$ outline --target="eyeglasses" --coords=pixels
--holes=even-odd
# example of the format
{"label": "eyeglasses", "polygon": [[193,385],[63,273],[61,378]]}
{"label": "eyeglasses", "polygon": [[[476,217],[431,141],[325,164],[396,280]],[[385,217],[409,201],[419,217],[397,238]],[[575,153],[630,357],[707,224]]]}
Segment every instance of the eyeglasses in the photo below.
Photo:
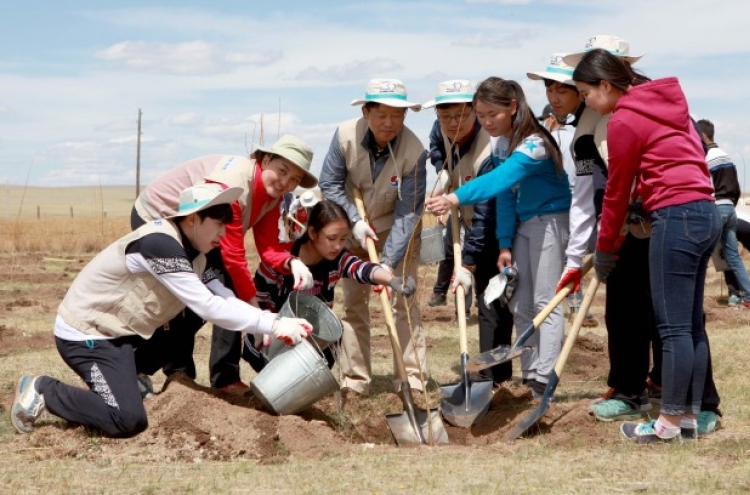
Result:
{"label": "eyeglasses", "polygon": [[441,114],[436,112],[438,120],[442,123],[447,124],[453,122],[459,123],[463,121],[468,119],[473,114],[472,110],[467,110],[458,114],[452,115]]}

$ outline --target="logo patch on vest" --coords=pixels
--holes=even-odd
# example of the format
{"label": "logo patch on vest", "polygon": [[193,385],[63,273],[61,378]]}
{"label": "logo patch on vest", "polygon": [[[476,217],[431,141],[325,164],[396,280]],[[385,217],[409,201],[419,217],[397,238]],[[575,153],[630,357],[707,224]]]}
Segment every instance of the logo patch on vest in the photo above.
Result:
{"label": "logo patch on vest", "polygon": [[398,176],[394,175],[395,176],[391,176],[390,181],[391,186],[394,187],[398,187]]}

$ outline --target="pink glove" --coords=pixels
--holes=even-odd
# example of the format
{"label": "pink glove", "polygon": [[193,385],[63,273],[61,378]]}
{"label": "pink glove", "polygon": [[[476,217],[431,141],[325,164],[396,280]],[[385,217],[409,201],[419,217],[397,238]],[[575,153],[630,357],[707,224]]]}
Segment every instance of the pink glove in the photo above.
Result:
{"label": "pink glove", "polygon": [[572,268],[568,267],[564,271],[556,288],[556,293],[560,292],[563,288],[571,282],[574,282],[574,286],[570,292],[576,292],[580,290],[582,271],[580,268]]}

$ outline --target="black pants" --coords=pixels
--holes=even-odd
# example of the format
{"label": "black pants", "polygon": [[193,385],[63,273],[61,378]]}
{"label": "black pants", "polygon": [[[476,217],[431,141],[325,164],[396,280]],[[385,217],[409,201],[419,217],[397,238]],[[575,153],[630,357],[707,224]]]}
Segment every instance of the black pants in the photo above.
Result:
{"label": "black pants", "polygon": [[[483,300],[483,294],[491,278],[499,273],[496,263],[497,259],[497,252],[481,257],[474,275],[474,279],[478,308],[479,344],[480,352],[485,352],[501,345],[510,345],[512,336],[513,320],[512,314],[506,305],[502,305],[496,299],[488,309]],[[492,379],[495,384],[499,384],[512,378],[512,362],[509,361],[481,371],[482,378]]]}
{"label": "black pants", "polygon": [[650,365],[650,342],[659,340],[654,316],[650,290],[648,254],[649,250],[649,239],[638,239],[628,234],[618,253],[618,262],[606,282],[606,292],[605,319],[608,337],[608,349],[610,361],[610,370],[607,382],[609,386],[627,395],[638,395],[645,389]]}
{"label": "black pants", "polygon": [[[447,215],[447,224],[449,227],[445,229],[445,234],[443,237],[445,255],[445,259],[438,264],[437,278],[433,288],[433,293],[443,294],[447,294],[449,289],[454,270],[453,241],[451,222],[451,217]],[[466,315],[469,316],[472,303],[472,295],[471,291],[466,294]]]}
{"label": "black pants", "polygon": [[180,314],[163,327],[157,329],[152,337],[139,345],[135,351],[136,372],[152,375],[161,368],[167,377],[177,372],[183,372],[192,379],[196,379],[196,370],[193,356],[195,339],[195,335],[206,322],[187,307]]}
{"label": "black pants", "polygon": [[142,340],[138,336],[108,340],[69,341],[55,338],[57,348],[65,363],[84,380],[90,390],[68,385],[48,376],[42,376],[36,383],[37,391],[43,395],[47,409],[52,413],[70,422],[101,431],[104,436],[125,438],[134,436],[146,429],[148,425],[147,417],[137,382],[133,346]]}
{"label": "black pants", "polygon": [[[607,279],[606,286],[606,308],[605,319],[607,328],[610,369],[607,385],[627,395],[640,395],[646,387],[646,380],[650,375],[654,384],[661,385],[662,344],[657,330],[652,305],[649,276],[649,260],[648,256],[650,239],[638,239],[628,234],[618,253],[618,260],[615,268]],[[709,349],[709,361],[702,401],[702,410],[717,410],[720,400],[712,375],[710,348]],[[653,370],[649,373],[651,354],[653,357]]]}

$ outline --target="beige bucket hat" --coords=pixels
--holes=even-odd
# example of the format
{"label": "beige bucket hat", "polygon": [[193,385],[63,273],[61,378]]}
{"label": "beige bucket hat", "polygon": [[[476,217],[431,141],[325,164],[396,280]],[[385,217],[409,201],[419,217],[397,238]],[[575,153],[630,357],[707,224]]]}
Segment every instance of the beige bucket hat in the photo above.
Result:
{"label": "beige bucket hat", "polygon": [[313,156],[313,151],[304,141],[297,137],[290,135],[285,135],[281,137],[269,148],[261,146],[256,146],[256,150],[253,152],[252,157],[257,159],[259,152],[277,155],[289,161],[303,171],[305,174],[300,183],[300,187],[307,188],[315,187],[318,183],[318,178],[309,172]]}
{"label": "beige bucket hat", "polygon": [[542,80],[546,79],[562,83],[567,85],[574,86],[575,84],[572,78],[575,67],[566,64],[564,58],[568,53],[554,53],[550,58],[549,64],[544,71],[536,72],[528,72],[527,75],[531,80]]}
{"label": "beige bucket hat", "polygon": [[421,105],[417,103],[412,103],[407,100],[407,92],[403,82],[397,79],[371,79],[367,86],[364,98],[360,99],[356,99],[351,102],[351,106],[362,105],[369,102],[377,103],[392,107],[401,108],[409,108],[416,111],[420,111]]}
{"label": "beige bucket hat", "polygon": [[422,105],[422,108],[431,108],[437,105],[445,104],[468,103],[472,103],[475,91],[475,86],[470,80],[455,79],[442,82],[438,84],[437,94],[434,99],[430,100]]}
{"label": "beige bucket hat", "polygon": [[615,36],[609,35],[595,35],[588,40],[585,46],[584,51],[568,54],[563,59],[566,64],[575,67],[580,61],[586,53],[594,49],[603,49],[619,57],[632,64],[638,61],[643,55],[630,55],[630,44],[625,40]]}
{"label": "beige bucket hat", "polygon": [[176,213],[168,218],[189,215],[205,209],[215,205],[224,204],[231,204],[238,200],[243,191],[242,188],[235,187],[224,189],[222,185],[217,183],[203,183],[186,188],[181,192],[179,198],[179,203]]}

